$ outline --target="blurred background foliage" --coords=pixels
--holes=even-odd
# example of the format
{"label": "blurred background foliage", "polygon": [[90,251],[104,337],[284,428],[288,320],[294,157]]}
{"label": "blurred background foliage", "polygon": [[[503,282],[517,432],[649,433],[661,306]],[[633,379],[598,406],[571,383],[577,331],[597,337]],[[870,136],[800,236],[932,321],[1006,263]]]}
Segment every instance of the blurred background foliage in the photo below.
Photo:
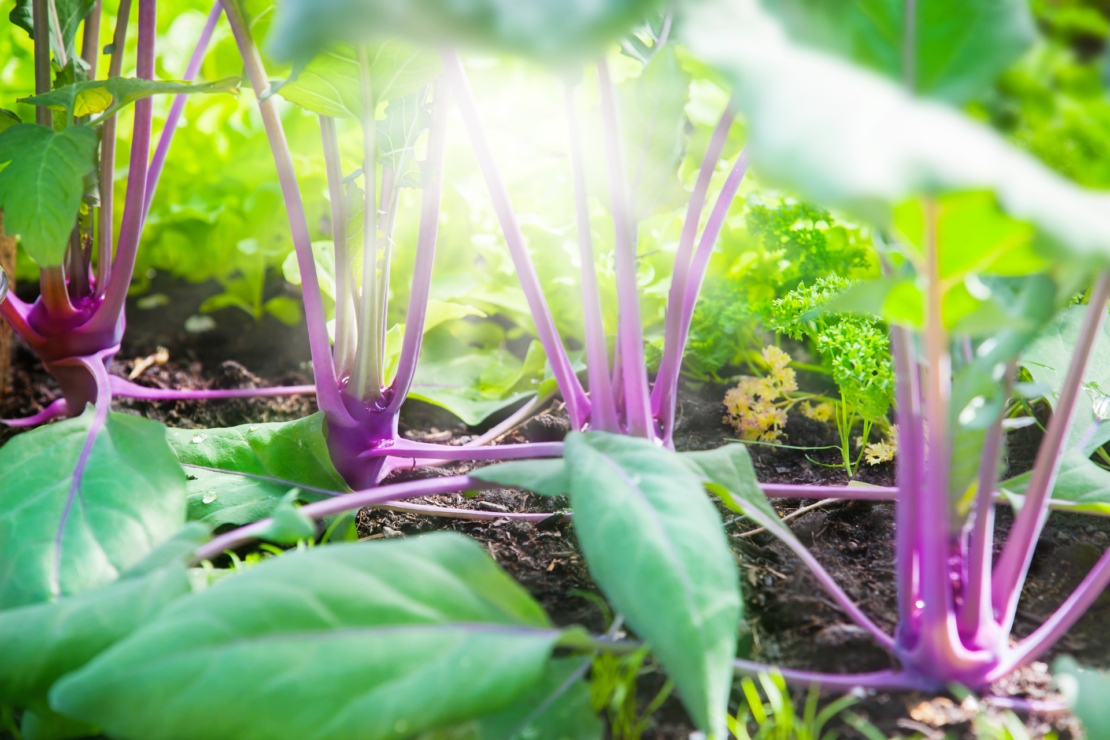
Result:
{"label": "blurred background foliage", "polygon": [[[201,308],[219,321],[221,311],[243,310],[258,318],[268,311],[287,323],[299,323],[302,314],[282,271],[292,247],[286,214],[266,137],[248,85],[239,96],[194,96],[189,100],[144,231],[133,292],[146,292],[154,270],[194,283],[213,281],[220,286]],[[852,279],[876,276],[878,268],[866,226],[763,187],[757,170],[745,179],[715,251],[691,332],[687,372],[697,378],[715,377],[758,356],[770,303],[823,274]],[[711,132],[729,97],[722,81],[680,47],[653,45],[660,22],[609,53],[618,86],[629,176],[638,217],[639,278],[649,357],[659,355],[667,291],[686,201]],[[964,106],[1064,175],[1086,186],[1110,188],[1110,69],[1104,49],[1110,28],[1110,3],[1105,0],[1031,0],[1041,37],[985,94]],[[464,56],[481,112],[558,327],[572,350],[580,349],[583,336],[578,257],[563,103],[564,78],[556,71],[514,56]],[[470,349],[501,358],[476,369],[495,397],[506,399],[522,391],[534,327],[459,112],[452,109],[432,298],[462,307],[429,331],[427,352],[445,359]],[[617,326],[612,244],[594,78],[584,74],[577,79],[588,166],[591,218],[608,332]],[[317,116],[278,97],[314,241],[328,243],[332,231]],[[197,0],[159,2],[158,76],[180,78],[211,5]],[[401,194],[391,277],[390,324],[404,322],[416,237],[421,191],[407,187]],[[32,120],[32,109],[15,101],[33,91],[32,42],[11,25],[0,39],[0,106]],[[200,74],[205,81],[242,75],[242,65],[226,23],[221,23]],[[361,134],[354,119],[337,120],[345,173],[361,166]],[[274,13],[270,0],[247,0],[255,35],[265,49]],[[131,112],[122,112],[116,178],[117,202],[124,200]],[[118,0],[105,0],[101,47],[109,42]],[[734,127],[723,157],[733,159],[744,141],[743,120]],[[173,99],[159,96],[155,101],[155,136]],[[36,277],[34,264],[21,255],[17,277],[25,282]],[[266,60],[273,81],[289,77],[291,67]],[[709,191],[711,204],[727,175],[722,161]],[[131,33],[124,74],[132,74],[135,39]],[[16,0],[3,0],[0,11],[7,15]],[[423,158],[426,134],[417,143],[417,158]]]}

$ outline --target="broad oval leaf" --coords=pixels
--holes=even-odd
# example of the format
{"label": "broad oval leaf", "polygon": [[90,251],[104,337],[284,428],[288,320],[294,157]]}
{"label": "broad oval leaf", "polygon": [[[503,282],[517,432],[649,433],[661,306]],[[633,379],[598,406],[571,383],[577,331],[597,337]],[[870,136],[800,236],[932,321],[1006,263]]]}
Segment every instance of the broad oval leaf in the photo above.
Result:
{"label": "broad oval leaf", "polygon": [[[1029,4],[1024,0],[920,0],[912,4],[901,0],[852,0],[832,2],[825,0],[763,0],[766,8],[778,16],[794,38],[833,51],[905,85],[908,80],[915,92],[960,104],[978,95],[1032,44],[1037,34]],[[914,9],[913,21],[907,25],[906,7]],[[913,37],[905,37],[908,28]]]}
{"label": "broad oval leaf", "polygon": [[604,593],[636,633],[649,643],[678,687],[685,706],[700,729],[723,739],[741,605],[736,560],[727,543],[719,514],[706,495],[700,481],[675,455],[646,440],[598,432],[572,433],[566,438],[564,455],[570,475],[570,497],[575,516],[575,528],[591,573]]}
{"label": "broad oval leaf", "polygon": [[[215,527],[225,524],[243,524],[269,517],[291,488],[301,486],[342,493],[350,490],[332,463],[324,434],[324,413],[318,413],[292,422],[249,424],[230,428],[197,430],[167,429],[167,438],[180,463],[187,466],[188,518]],[[327,495],[316,491],[304,491],[301,497],[313,501]]]}
{"label": "broad oval leaf", "polygon": [[57,684],[49,697],[55,711],[96,724],[114,737],[153,740],[178,737],[183,726],[194,740],[284,738],[398,740],[507,708],[539,681],[561,631],[552,627],[540,607],[474,542],[458,535],[438,534],[413,539],[331,545],[274,558],[168,607],[151,623]]}
{"label": "broad oval leaf", "polygon": [[172,601],[190,592],[189,583],[184,566],[176,564],[136,578],[123,578],[108,585],[54,602],[0,611],[0,653],[5,657],[0,663],[0,704],[48,711],[47,692],[58,678],[81,667],[108,647],[127,636]]}
{"label": "broad oval leaf", "polygon": [[0,208],[5,211],[4,228],[8,235],[18,237],[30,257],[41,267],[61,265],[77,217],[84,188],[82,178],[93,169],[97,137],[94,131],[81,127],[73,127],[57,132],[36,124],[17,124],[0,132]]}
{"label": "broad oval leaf", "polygon": [[549,58],[577,54],[597,54],[611,41],[646,19],[660,3],[656,0],[475,0],[462,3],[445,0],[412,0],[400,3],[389,0],[337,0],[324,4],[310,0],[287,0],[280,4],[271,46],[275,55],[289,59],[310,57],[330,42],[364,43],[373,38],[397,36],[432,45],[468,43],[490,48]]}
{"label": "broad oval leaf", "polygon": [[1110,693],[1110,675],[1092,668],[1079,665],[1071,656],[1060,656],[1053,662],[1052,671],[1057,685],[1065,696],[1073,712],[1082,722],[1088,738],[1095,740],[1110,737],[1110,705],[1106,700]]}
{"label": "broad oval leaf", "polygon": [[570,478],[566,463],[561,459],[537,459],[533,460],[512,461],[475,469],[468,474],[472,477],[505,486],[523,488],[538,494],[554,496],[569,494]]}
{"label": "broad oval leaf", "polygon": [[885,227],[892,223],[892,208],[920,194],[991,189],[1004,213],[1031,224],[1072,255],[1110,259],[1110,196],[1075,186],[989,129],[945,105],[914,98],[895,83],[832,56],[790,43],[780,26],[761,9],[757,0],[706,0],[689,8],[682,32],[693,53],[728,73],[735,82],[734,101],[746,117],[752,161],[763,179],[795,189],[803,198],[845,209]]}
{"label": "broad oval leaf", "polygon": [[125,414],[111,413],[96,437],[74,500],[70,498],[74,469],[93,422],[95,412],[91,406],[82,416],[52,424],[18,436],[0,449],[0,609],[54,600],[60,597],[79,593],[112,581],[181,528],[185,519],[185,477],[165,440],[165,428],[158,423]]}

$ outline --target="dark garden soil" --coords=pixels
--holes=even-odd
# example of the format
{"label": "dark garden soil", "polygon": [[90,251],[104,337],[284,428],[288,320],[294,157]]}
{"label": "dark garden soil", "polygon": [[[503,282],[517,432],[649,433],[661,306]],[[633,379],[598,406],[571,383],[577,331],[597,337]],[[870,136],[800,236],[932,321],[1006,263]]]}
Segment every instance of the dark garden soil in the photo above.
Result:
{"label": "dark garden soil", "polygon": [[[128,303],[128,336],[112,372],[127,376],[137,359],[153,355],[161,345],[169,349],[169,361],[143,370],[136,382],[170,388],[239,388],[311,382],[304,327],[288,327],[267,316],[260,323],[236,308],[211,314],[217,323],[211,331],[195,334],[183,330],[184,321],[215,288],[212,284],[194,286],[156,278],[153,291],[173,292],[174,303],[149,312]],[[860,672],[892,667],[893,659],[846,619],[792,554],[770,534],[743,535],[752,526],[722,507],[721,511],[740,566],[746,613],[740,636],[741,654],[761,662],[828,672]],[[579,553],[572,523],[556,516],[535,524],[504,519],[476,522],[364,508],[358,515],[358,537],[373,539],[405,536],[440,529],[456,529],[482,542],[497,561],[540,601],[556,624],[580,624],[597,633],[606,629],[605,616],[590,595],[598,592]],[[791,520],[790,526],[849,594],[884,629],[893,630],[896,614],[893,562],[893,504],[838,501]],[[1095,563],[1110,539],[1110,519],[1053,513],[1043,533],[1018,612],[1016,638],[1030,633],[1062,602]],[[876,725],[885,736],[974,738],[972,705],[932,693],[862,693],[852,711]],[[144,402],[117,400],[115,410],[147,416],[176,427],[198,428],[295,419],[317,410],[312,396],[286,398],[193,402]],[[752,455],[760,481],[785,483],[845,484],[836,449],[808,451],[752,446]],[[675,446],[680,450],[709,449],[725,444],[731,432],[724,424],[723,385],[682,389]],[[0,418],[21,417],[38,411],[59,395],[56,386],[25,347],[17,346],[10,394],[0,401]],[[1067,652],[1086,664],[1110,668],[1110,595],[1104,595],[1045,659]],[[402,411],[402,432],[413,439],[460,444],[498,421],[490,418],[483,428],[468,428],[444,410],[411,400]],[[425,503],[496,512],[558,512],[568,502],[510,489],[494,489],[469,498],[459,495],[429,497]],[[1045,663],[1036,663],[991,687],[994,694],[1056,700]],[[561,439],[570,428],[558,403],[501,439],[501,443]],[[645,739],[684,739],[694,730],[675,696],[665,701]],[[807,447],[832,446],[835,434],[825,425],[793,413],[785,430],[788,444]],[[1030,469],[1041,432],[1032,426],[1010,435],[1007,455],[1011,474]],[[1071,737],[1077,728],[1070,716],[1023,716],[1034,738],[1053,728],[1061,738]],[[637,684],[641,708],[654,697],[664,682],[662,674],[650,666]],[[894,466],[889,463],[862,469],[856,478],[872,485],[894,485]],[[395,474],[389,481],[466,472],[474,465],[462,464]],[[1003,541],[1012,519],[1007,507],[998,507],[997,539]],[[790,501],[774,504],[784,515],[814,501]],[[848,725],[835,723],[842,737],[862,737]],[[0,445],[19,432],[3,428]]]}

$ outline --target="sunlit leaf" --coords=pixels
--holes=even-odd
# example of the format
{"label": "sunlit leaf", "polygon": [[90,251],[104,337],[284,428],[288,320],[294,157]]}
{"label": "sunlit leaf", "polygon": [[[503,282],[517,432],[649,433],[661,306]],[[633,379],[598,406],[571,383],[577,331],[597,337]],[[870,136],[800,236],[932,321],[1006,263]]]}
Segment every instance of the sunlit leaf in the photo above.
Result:
{"label": "sunlit leaf", "polygon": [[762,179],[792,188],[803,197],[846,210],[885,227],[892,223],[892,208],[920,195],[988,189],[993,192],[1004,214],[1035,226],[1044,236],[1074,256],[1105,258],[1110,254],[1110,196],[1076,187],[1009,143],[1001,135],[946,106],[912,97],[895,83],[832,56],[793,44],[756,0],[709,0],[689,7],[682,34],[694,53],[728,73],[736,84],[733,100],[746,116],[753,165]]}
{"label": "sunlit leaf", "polygon": [[5,210],[4,229],[8,235],[19,236],[23,247],[31,258],[41,266],[61,265],[78,214],[84,189],[82,178],[93,169],[97,138],[95,132],[86,128],[72,127],[59,132],[34,124],[15,124],[0,133],[0,208]]}
{"label": "sunlit leaf", "polygon": [[158,94],[188,94],[237,93],[241,78],[231,77],[209,83],[199,83],[153,80],[122,77],[110,77],[102,80],[87,80],[64,86],[43,94],[20,99],[21,103],[44,106],[76,116],[80,116],[103,112],[109,114],[138,100]]}
{"label": "sunlit leaf", "polygon": [[163,425],[130,415],[111,413],[96,437],[75,497],[71,499],[74,469],[93,422],[94,412],[92,406],[81,416],[18,435],[0,449],[0,609],[55,600],[109,583],[180,529],[185,519],[185,477],[166,442]]}
{"label": "sunlit leaf", "polygon": [[[229,428],[197,430],[169,429],[167,437],[180,462],[188,466],[188,518],[215,527],[224,524],[245,524],[269,516],[293,486],[298,484],[328,491],[347,492],[349,488],[332,463],[324,431],[324,413],[319,413],[291,422],[251,424]],[[327,494],[304,490],[300,497],[309,500],[316,500]]]}
{"label": "sunlit leaf", "polygon": [[[1023,0],[921,0],[910,5],[903,0],[847,0],[839,3],[820,0],[766,0],[765,7],[782,19],[786,28],[797,39],[835,52],[901,83],[911,79],[914,92],[961,104],[981,93],[1033,43],[1037,34],[1029,4]],[[906,7],[914,10],[913,21],[907,25]],[[911,29],[912,37],[906,38],[906,29]]]}
{"label": "sunlit leaf", "polygon": [[[363,109],[358,59],[354,49],[342,46],[320,53],[293,79],[283,85],[278,92],[282,97],[313,112],[340,118],[346,117],[363,118]],[[369,50],[371,93],[376,103],[408,95],[429,83],[440,71],[439,56],[432,50],[413,46],[391,39]]]}
{"label": "sunlit leaf", "polygon": [[398,3],[387,0],[342,0],[324,5],[310,0],[290,0],[280,4],[272,45],[273,53],[286,58],[308,58],[330,42],[364,43],[375,38],[399,36],[431,45],[470,43],[542,57],[600,53],[604,43],[618,37],[647,16],[660,3],[649,0],[577,0],[573,2],[480,0],[464,3],[426,0]]}
{"label": "sunlit leaf", "polygon": [[330,545],[270,559],[170,606],[152,622],[54,686],[49,699],[54,710],[97,724],[114,738],[152,740],[178,738],[183,726],[195,740],[277,738],[400,740],[508,708],[542,679],[551,651],[561,635],[527,593],[496,565],[480,545],[460,535],[438,534],[412,539]]}

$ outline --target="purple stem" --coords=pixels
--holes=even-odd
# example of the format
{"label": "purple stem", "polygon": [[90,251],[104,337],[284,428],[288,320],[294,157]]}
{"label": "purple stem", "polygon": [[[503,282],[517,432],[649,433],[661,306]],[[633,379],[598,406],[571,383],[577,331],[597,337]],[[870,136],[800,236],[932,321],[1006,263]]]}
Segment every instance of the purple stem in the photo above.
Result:
{"label": "purple stem", "polygon": [[18,419],[0,419],[0,424],[18,428],[36,426],[47,422],[57,418],[63,418],[68,416],[68,407],[65,398],[59,398],[52,402],[43,410],[29,417]]}
{"label": "purple stem", "polygon": [[370,459],[380,457],[417,457],[442,460],[499,460],[529,458],[560,457],[563,453],[563,442],[542,442],[476,447],[453,446],[423,443],[406,440],[398,440],[393,442],[386,442],[360,454],[359,458]]}
{"label": "purple stem", "polygon": [[[40,95],[49,92],[52,86],[51,66],[50,35],[48,31],[40,33],[35,36],[33,50],[34,60],[35,94]],[[48,12],[47,0],[32,0],[32,22],[34,28],[47,29],[51,27]],[[52,127],[52,111],[45,106],[35,106],[36,123],[43,126]]]}
{"label": "purple stem", "polygon": [[916,639],[916,630],[913,619],[919,592],[917,575],[919,571],[918,554],[919,532],[916,524],[922,486],[924,453],[921,404],[920,369],[913,353],[912,337],[907,329],[895,326],[889,331],[896,372],[896,402],[895,417],[898,428],[897,487],[894,491],[897,502],[895,516],[896,563],[899,619],[898,636],[900,642],[910,648]]}
{"label": "purple stem", "polygon": [[139,385],[121,377],[113,375],[110,379],[112,395],[147,400],[197,400],[254,397],[269,397],[308,394],[313,394],[317,391],[314,385],[285,386],[247,389],[209,390],[205,389],[193,390],[184,390],[153,388]]}
{"label": "purple stem", "polygon": [[666,446],[673,447],[673,431],[676,406],[678,377],[695,307],[713,250],[738,189],[748,167],[748,157],[746,151],[741,151],[728,176],[704,230],[687,277],[687,284],[683,292],[679,337],[676,346],[676,359],[673,370],[662,380],[670,384],[670,388],[664,389],[659,410],[663,415],[664,438]]}
{"label": "purple stem", "polygon": [[[447,476],[437,478],[403,482],[340,496],[304,506],[299,509],[301,514],[316,519],[363,507],[390,503],[395,500],[420,497],[469,490],[480,490],[494,487],[494,484],[465,476]],[[191,562],[195,564],[214,557],[258,537],[266,531],[272,520],[267,518],[216,537],[195,551]]]}
{"label": "purple stem", "polygon": [[317,391],[318,407],[327,414],[329,423],[353,427],[355,423],[341,400],[331,353],[322,301],[306,218],[287,141],[273,99],[264,97],[270,88],[262,61],[245,20],[235,0],[221,0],[255,94],[273,154],[286,206],[302,281],[303,300]]}
{"label": "purple stem", "polygon": [[792,534],[786,525],[755,507],[744,507],[744,514],[750,519],[779,537],[811,571],[821,585],[850,617],[884,647],[889,649],[894,646],[894,639],[875,624],[851,599],[839,586],[808,549],[803,546]]}
{"label": "purple stem", "polygon": [[793,484],[760,483],[760,487],[768,498],[834,499],[855,500],[884,501],[897,499],[898,489],[893,487],[869,486],[842,486],[830,485],[826,486]]}
{"label": "purple stem", "polygon": [[433,119],[429,137],[426,165],[430,174],[424,185],[420,225],[404,337],[393,387],[393,395],[385,413],[397,413],[412,387],[420,352],[430,291],[438,230],[442,189],[442,175],[445,153],[446,128],[450,102],[450,89],[445,78],[441,77],[435,81]]}
{"label": "purple stem", "polygon": [[9,290],[4,299],[0,303],[0,314],[11,326],[16,333],[33,348],[42,347],[48,340],[28,324],[28,318],[33,306],[22,301]]}
{"label": "purple stem", "polygon": [[619,311],[618,322],[620,327],[617,338],[621,348],[624,408],[627,431],[632,435],[652,439],[656,436],[652,418],[643,343],[638,287],[636,279],[637,265],[636,245],[632,237],[633,225],[627,190],[627,184],[620,125],[613,87],[606,60],[602,58],[597,64],[597,72],[606,147],[610,190],[610,208],[614,224],[616,273]]}
{"label": "purple stem", "polygon": [[81,55],[83,60],[88,66],[88,79],[96,79],[97,62],[100,55],[99,40],[102,11],[102,0],[97,0],[83,22],[82,50]]}
{"label": "purple stem", "polygon": [[742,674],[753,675],[778,672],[784,679],[793,683],[804,685],[817,684],[828,689],[847,691],[859,687],[870,688],[885,691],[927,690],[933,688],[930,682],[903,672],[889,670],[860,674],[839,674],[821,673],[778,667],[741,659],[734,659],[733,664],[735,671]]}
{"label": "purple stem", "polygon": [[571,162],[573,177],[582,285],[582,295],[586,338],[587,368],[590,397],[590,429],[614,433],[620,433],[620,427],[613,395],[594,253],[588,207],[584,165],[573,88],[568,81],[564,86]]}
{"label": "purple stem", "polygon": [[518,426],[533,415],[543,404],[547,403],[554,394],[554,390],[544,394],[538,394],[530,401],[503,421],[480,436],[464,444],[463,447],[477,447],[489,444]]}
{"label": "purple stem", "polygon": [[554,516],[559,516],[569,522],[572,518],[572,513],[532,513],[494,512],[429,505],[405,503],[393,501],[373,506],[373,508],[378,509],[457,519],[483,521],[495,521],[501,519],[516,521],[540,522],[549,519]]}
{"label": "purple stem", "polygon": [[995,614],[1004,631],[1008,632],[1015,615],[1022,584],[1026,576],[1036,543],[1047,516],[1048,502],[1065,450],[1066,434],[1072,423],[1084,376],[1093,346],[1105,319],[1107,302],[1110,297],[1110,271],[1100,275],[1091,293],[1087,310],[1070,367],[1044,438],[1040,445],[1026,496],[1026,503],[1016,518],[993,574],[992,599]]}
{"label": "purple stem", "polygon": [[[673,396],[677,391],[678,376],[685,342],[680,342],[684,300],[688,275],[701,214],[706,200],[711,180],[723,152],[735,115],[730,100],[712,134],[699,170],[699,174],[690,197],[675,259],[675,265],[669,291],[664,334],[665,338],[663,356],[651,397],[653,415],[658,418],[662,409],[673,403]],[[665,425],[665,434],[669,434],[669,426]]]}
{"label": "purple stem", "polygon": [[458,102],[503,231],[504,236],[535,324],[538,335],[566,404],[572,425],[576,429],[581,429],[589,415],[590,403],[570,363],[545,299],[505,185],[498,169],[458,52],[445,50],[441,54],[444,68]]}
{"label": "purple stem", "polygon": [[[106,332],[122,324],[126,295],[130,284],[142,229],[146,203],[145,194],[153,112],[153,100],[147,96],[134,104],[134,122],[126,198],[118,245],[102,303],[86,326],[88,332]],[[156,0],[139,0],[136,77],[149,80],[154,79],[156,24]]]}
{"label": "purple stem", "polygon": [[1035,659],[1044,653],[1074,625],[1102,594],[1110,582],[1110,550],[1107,550],[1077,588],[1049,619],[1008,653],[1001,663],[987,678],[992,681],[1005,676],[1018,667]]}
{"label": "purple stem", "polygon": [[[102,296],[110,281],[114,238],[114,178],[116,155],[117,114],[112,114],[103,123],[101,133],[100,169],[99,174],[100,205],[97,218],[97,245],[96,296]],[[108,77],[118,77],[121,72],[131,5],[131,0],[120,0],[113,36],[113,50],[109,64]]]}
{"label": "purple stem", "polygon": [[[145,202],[143,213],[143,223],[147,220],[154,194],[179,122],[189,96],[183,93],[176,96],[164,125],[159,142],[147,172]],[[187,66],[183,80],[191,82],[196,79],[222,10],[219,0],[213,6]]]}
{"label": "purple stem", "polygon": [[963,606],[958,615],[957,620],[961,636],[975,644],[985,645],[986,641],[997,636],[997,626],[994,621],[991,597],[991,574],[994,533],[994,512],[993,493],[996,486],[1003,435],[1004,403],[1011,393],[1016,369],[1016,360],[1011,360],[1007,366],[1003,389],[1003,406],[988,431],[983,450],[973,522],[968,544],[967,578],[963,590]]}
{"label": "purple stem", "polygon": [[320,114],[319,118],[329,191],[334,256],[335,296],[335,335],[333,356],[338,382],[342,385],[350,376],[354,367],[357,330],[356,308],[351,287],[347,213],[342,167],[334,118]]}
{"label": "purple stem", "polygon": [[80,357],[62,360],[55,363],[61,365],[81,365],[92,374],[96,385],[96,396],[95,415],[89,429],[81,452],[73,472],[70,488],[59,522],[55,538],[54,555],[54,565],[52,591],[55,596],[61,596],[61,566],[63,542],[68,518],[81,487],[84,471],[97,437],[105,423],[110,409],[111,395],[105,361],[119,350],[117,345],[88,357]]}

